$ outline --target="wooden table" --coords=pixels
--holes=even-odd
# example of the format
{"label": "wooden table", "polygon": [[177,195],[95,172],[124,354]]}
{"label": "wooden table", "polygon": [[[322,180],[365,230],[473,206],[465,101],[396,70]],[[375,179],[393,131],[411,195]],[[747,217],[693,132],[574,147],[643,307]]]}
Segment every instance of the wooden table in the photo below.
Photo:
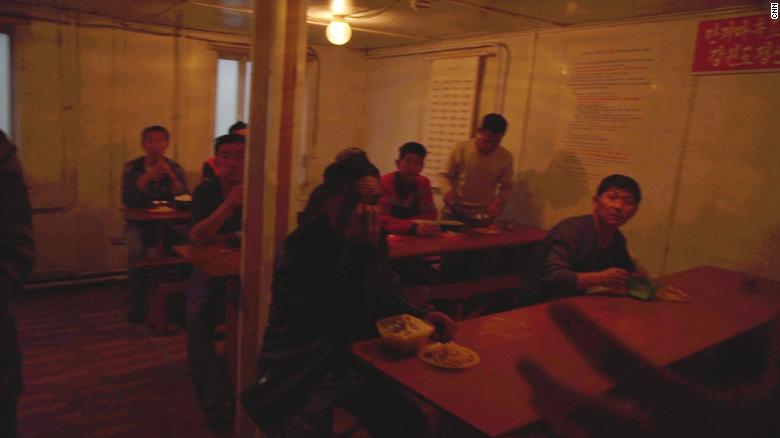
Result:
{"label": "wooden table", "polygon": [[226,245],[191,245],[178,245],[173,247],[174,251],[179,255],[211,277],[228,277],[240,275],[240,269],[241,253],[240,248]]}
{"label": "wooden table", "polygon": [[[538,420],[539,416],[531,405],[529,386],[515,369],[520,358],[532,359],[552,375],[571,387],[590,395],[602,394],[614,387],[614,382],[595,372],[551,320],[548,314],[548,303],[460,322],[456,342],[473,349],[481,356],[481,363],[472,368],[458,372],[446,372],[426,366],[416,358],[392,359],[385,354],[378,339],[361,342],[353,346],[353,352],[366,363],[488,436],[498,436],[522,429]],[[780,282],[758,279],[758,293],[742,290],[740,274],[709,266],[705,266],[663,277],[664,283],[681,289],[694,297],[690,303],[645,302],[626,297],[592,296],[571,297],[565,300],[579,309],[657,366],[666,366],[769,322],[780,310]]]}
{"label": "wooden table", "polygon": [[191,217],[191,211],[182,211],[176,210],[172,212],[164,213],[160,213],[152,212],[144,208],[137,208],[135,209],[123,209],[124,215],[126,221],[146,222],[155,223],[157,231],[157,245],[158,251],[162,254],[165,249],[164,239],[165,225],[172,223],[185,223],[189,221]]}
{"label": "wooden table", "polygon": [[237,376],[238,334],[238,311],[240,303],[240,271],[241,253],[240,248],[226,245],[179,245],[172,247],[174,251],[194,266],[211,277],[224,277],[226,289],[225,294],[225,346],[228,369],[231,380],[235,384]]}
{"label": "wooden table", "polygon": [[548,232],[539,228],[524,226],[519,226],[512,230],[501,230],[496,234],[483,234],[468,230],[462,233],[446,232],[436,236],[425,237],[398,235],[389,235],[388,240],[389,251],[391,259],[409,258],[479,250],[494,248],[528,245],[542,241]]}

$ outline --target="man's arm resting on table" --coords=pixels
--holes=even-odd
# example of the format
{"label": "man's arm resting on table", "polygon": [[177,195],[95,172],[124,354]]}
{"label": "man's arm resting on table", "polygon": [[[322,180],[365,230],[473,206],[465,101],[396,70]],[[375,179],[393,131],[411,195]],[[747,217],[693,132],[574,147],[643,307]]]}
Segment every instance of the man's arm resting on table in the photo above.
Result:
{"label": "man's arm resting on table", "polygon": [[213,240],[219,233],[219,231],[224,223],[233,213],[237,207],[232,205],[230,201],[225,201],[210,215],[193,226],[190,232],[190,240],[195,244],[204,244]]}

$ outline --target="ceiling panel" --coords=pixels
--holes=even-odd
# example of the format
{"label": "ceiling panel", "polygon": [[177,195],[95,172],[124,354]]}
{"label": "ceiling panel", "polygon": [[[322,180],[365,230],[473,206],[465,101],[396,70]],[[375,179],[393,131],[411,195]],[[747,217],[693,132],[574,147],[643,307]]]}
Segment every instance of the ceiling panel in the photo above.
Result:
{"label": "ceiling panel", "polygon": [[[756,0],[430,0],[426,3],[422,0],[346,0],[346,20],[353,28],[353,37],[346,47],[364,49],[401,45],[493,33],[528,30],[657,15],[730,7],[756,7]],[[124,20],[246,35],[251,35],[254,0],[3,0],[4,3],[55,7],[62,10],[76,10]],[[327,44],[324,35],[324,27],[332,18],[329,0],[308,0],[309,42]],[[417,2],[429,5],[415,10],[411,5]]]}

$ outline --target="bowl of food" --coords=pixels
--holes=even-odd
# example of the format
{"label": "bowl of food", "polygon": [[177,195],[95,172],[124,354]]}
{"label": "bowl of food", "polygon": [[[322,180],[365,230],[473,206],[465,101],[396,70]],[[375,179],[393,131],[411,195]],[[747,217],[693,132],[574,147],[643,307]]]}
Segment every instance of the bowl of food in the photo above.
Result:
{"label": "bowl of food", "polygon": [[184,193],[186,194],[181,194],[174,197],[175,205],[177,209],[183,211],[187,211],[191,209],[192,201],[192,195]]}
{"label": "bowl of food", "polygon": [[438,222],[438,223],[441,228],[445,231],[449,231],[458,232],[462,231],[465,225],[464,223],[459,221],[453,220],[442,220]]}
{"label": "bowl of food", "polygon": [[428,340],[435,330],[434,326],[423,320],[407,314],[401,314],[376,321],[376,326],[381,337],[388,346],[398,352],[407,354],[416,353]]}

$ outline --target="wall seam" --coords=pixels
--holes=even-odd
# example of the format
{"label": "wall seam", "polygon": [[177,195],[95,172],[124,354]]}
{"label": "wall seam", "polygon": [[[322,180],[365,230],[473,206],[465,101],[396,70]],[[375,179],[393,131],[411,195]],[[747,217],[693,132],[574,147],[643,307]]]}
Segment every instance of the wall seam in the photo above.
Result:
{"label": "wall seam", "polygon": [[684,163],[689,137],[691,121],[696,98],[696,93],[698,86],[698,76],[693,76],[691,87],[691,91],[687,107],[687,111],[678,158],[675,181],[672,196],[672,202],[670,207],[666,225],[666,232],[664,237],[665,243],[662,255],[660,276],[664,275],[667,269],[668,258],[671,248],[671,240],[674,227],[681,188],[681,182]]}

